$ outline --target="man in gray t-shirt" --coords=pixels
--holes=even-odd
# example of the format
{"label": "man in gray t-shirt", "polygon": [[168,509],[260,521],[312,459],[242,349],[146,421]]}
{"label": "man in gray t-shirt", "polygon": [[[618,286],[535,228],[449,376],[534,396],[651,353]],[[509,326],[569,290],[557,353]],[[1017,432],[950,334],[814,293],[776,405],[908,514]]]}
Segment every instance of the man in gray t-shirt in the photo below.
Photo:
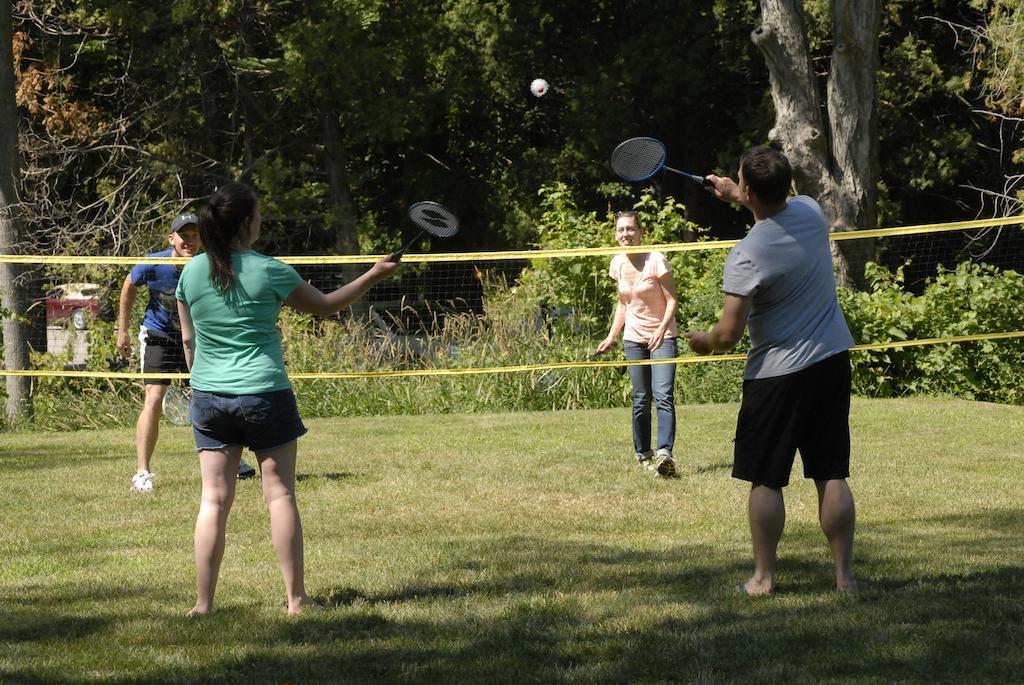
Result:
{"label": "man in gray t-shirt", "polygon": [[740,589],[751,595],[773,594],[776,552],[786,519],[782,490],[788,483],[796,451],[800,451],[805,477],[814,480],[818,493],[820,523],[830,545],[835,567],[837,590],[856,590],[852,564],[855,512],[854,501],[848,485],[850,444],[848,419],[851,387],[849,348],[854,344],[837,300],[826,221],[818,203],[806,196],[789,197],[792,170],[783,154],[767,148],[751,148],[741,158],[738,182],[710,174],[711,190],[722,201],[739,203],[751,210],[756,221],[745,238],[730,251],[724,271],[723,286],[725,301],[721,318],[710,332],[691,332],[686,336],[693,351],[703,354],[732,349],[749,326],[751,346],[744,373],[743,396],[735,438],[733,476],[750,482],[749,516],[755,563],[754,574]]}
{"label": "man in gray t-shirt", "polygon": [[790,198],[785,209],[773,216],[759,220],[744,239],[730,251],[724,271],[723,291],[739,297],[752,297],[752,306],[747,322],[752,348],[747,356],[744,379],[777,377],[798,371],[851,347],[853,341],[837,299],[826,223],[819,205],[806,195]]}

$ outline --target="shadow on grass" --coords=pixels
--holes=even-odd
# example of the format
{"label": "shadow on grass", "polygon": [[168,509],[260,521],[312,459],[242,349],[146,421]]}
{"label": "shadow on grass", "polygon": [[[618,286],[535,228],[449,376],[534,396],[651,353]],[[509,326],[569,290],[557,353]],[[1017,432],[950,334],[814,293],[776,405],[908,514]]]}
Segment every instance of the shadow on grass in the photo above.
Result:
{"label": "shadow on grass", "polygon": [[731,470],[733,465],[731,461],[724,461],[722,462],[718,462],[698,465],[695,470],[696,474],[701,474],[718,471],[727,470]]}
{"label": "shadow on grass", "polygon": [[[787,578],[786,591],[774,598],[754,600],[729,591],[749,573],[749,559],[731,557],[704,544],[683,544],[654,551],[558,539],[517,536],[482,540],[444,540],[442,562],[394,590],[370,591],[348,586],[329,587],[318,594],[340,605],[328,612],[291,619],[230,607],[199,623],[160,618],[158,630],[172,638],[156,671],[104,680],[112,683],[389,682],[795,682],[1013,682],[1024,667],[1024,572],[1015,556],[998,565],[975,564],[959,575],[940,569],[916,576],[905,571],[931,558],[921,545],[880,549],[866,543],[862,560],[876,575],[865,591],[855,596],[829,592],[831,576],[823,541],[800,533],[781,548],[780,572]],[[1009,539],[1024,527],[1020,513],[1006,509],[961,516],[907,521],[908,527],[928,531],[931,524],[977,540],[977,547],[992,555],[1020,544]],[[88,679],[56,671],[20,671],[2,668],[0,681],[70,683]],[[223,647],[223,658],[189,656],[212,640]],[[89,642],[100,622],[68,637],[70,644]],[[943,548],[946,534],[937,531],[930,542],[932,551]],[[1,633],[3,641],[18,640],[19,633]],[[61,632],[56,618],[51,632]]]}
{"label": "shadow on grass", "polygon": [[25,642],[55,640],[70,640],[81,639],[91,634],[100,632],[109,624],[108,620],[100,617],[48,615],[38,612],[16,611],[2,611],[0,615],[0,643],[9,642]]}
{"label": "shadow on grass", "polygon": [[358,474],[345,471],[347,472],[306,473],[302,473],[296,474],[296,482],[303,482],[312,481],[314,482],[319,480],[335,482],[357,479],[363,477]]}
{"label": "shadow on grass", "polygon": [[0,472],[20,473],[28,470],[63,469],[80,464],[116,461],[125,461],[130,458],[127,452],[113,454],[106,456],[97,456],[93,454],[72,454],[62,451],[55,451],[51,448],[36,448],[28,449],[20,448],[18,449],[0,449]]}

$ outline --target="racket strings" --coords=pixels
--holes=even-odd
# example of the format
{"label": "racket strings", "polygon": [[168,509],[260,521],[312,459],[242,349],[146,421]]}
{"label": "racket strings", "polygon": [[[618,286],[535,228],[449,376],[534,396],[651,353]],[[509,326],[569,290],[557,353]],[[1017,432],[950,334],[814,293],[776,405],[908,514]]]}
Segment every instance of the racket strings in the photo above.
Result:
{"label": "racket strings", "polygon": [[644,180],[651,177],[660,170],[664,163],[666,152],[661,142],[651,138],[635,138],[622,142],[613,152],[611,162],[614,172],[626,180]]}
{"label": "racket strings", "polygon": [[170,388],[165,395],[163,403],[163,410],[164,414],[169,421],[176,425],[187,425],[190,421],[191,397],[190,393],[177,388]]}
{"label": "racket strings", "polygon": [[410,217],[414,224],[426,232],[438,237],[451,237],[459,231],[459,223],[457,217],[446,208],[439,204],[430,202],[423,202],[413,206],[410,210]]}

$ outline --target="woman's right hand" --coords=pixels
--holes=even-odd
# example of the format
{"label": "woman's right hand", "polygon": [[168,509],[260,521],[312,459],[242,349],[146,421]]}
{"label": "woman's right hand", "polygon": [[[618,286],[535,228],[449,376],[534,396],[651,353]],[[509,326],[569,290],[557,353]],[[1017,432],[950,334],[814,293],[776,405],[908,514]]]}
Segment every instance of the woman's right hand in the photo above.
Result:
{"label": "woman's right hand", "polygon": [[616,338],[612,337],[608,337],[601,342],[597,347],[595,352],[597,355],[601,355],[607,352],[615,346],[616,342]]}
{"label": "woman's right hand", "polygon": [[369,271],[375,281],[385,280],[394,276],[400,266],[399,260],[393,260],[391,255],[383,258],[374,264]]}

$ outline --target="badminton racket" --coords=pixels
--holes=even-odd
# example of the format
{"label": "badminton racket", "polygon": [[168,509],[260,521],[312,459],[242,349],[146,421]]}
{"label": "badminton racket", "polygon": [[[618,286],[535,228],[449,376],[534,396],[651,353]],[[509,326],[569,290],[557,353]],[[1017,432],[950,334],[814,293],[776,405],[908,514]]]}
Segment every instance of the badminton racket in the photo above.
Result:
{"label": "badminton racket", "polygon": [[633,182],[647,180],[663,169],[683,176],[695,182],[713,188],[712,182],[706,177],[679,170],[665,165],[666,155],[666,147],[661,141],[650,137],[634,137],[620,143],[614,150],[611,157],[611,165],[614,172],[622,179]]}
{"label": "badminton racket", "polygon": [[164,396],[162,403],[163,414],[172,424],[181,426],[191,424],[190,415],[192,400],[192,394],[190,389],[173,386],[168,389]]}
{"label": "badminton racket", "polygon": [[413,224],[422,230],[403,247],[389,256],[389,260],[395,262],[400,261],[405,251],[425,233],[438,237],[446,238],[451,237],[458,233],[460,227],[458,219],[454,213],[444,206],[436,202],[428,201],[414,203],[409,209],[408,215]]}

